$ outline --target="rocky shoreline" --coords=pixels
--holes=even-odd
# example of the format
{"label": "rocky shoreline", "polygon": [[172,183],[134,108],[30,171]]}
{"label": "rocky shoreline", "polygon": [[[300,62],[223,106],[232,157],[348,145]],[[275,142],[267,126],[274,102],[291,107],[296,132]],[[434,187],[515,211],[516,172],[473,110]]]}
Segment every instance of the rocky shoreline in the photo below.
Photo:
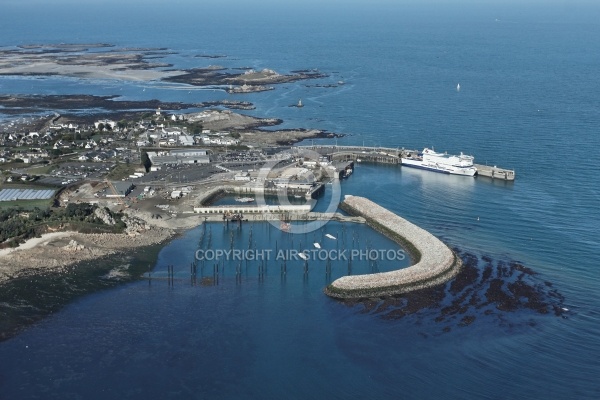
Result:
{"label": "rocky shoreline", "polygon": [[0,249],[0,341],[11,338],[26,327],[57,311],[80,296],[140,279],[142,275],[151,270],[163,245],[183,231],[202,224],[202,219],[196,215],[187,215],[164,219],[152,219],[152,213],[130,209],[122,219],[128,225],[124,233],[95,233],[87,234],[68,231],[47,233],[38,238],[31,239],[15,249]]}
{"label": "rocky shoreline", "polygon": [[365,198],[354,196],[347,196],[340,207],[353,215],[363,216],[371,227],[385,234],[405,247],[410,254],[415,264],[408,268],[389,272],[365,275],[351,276],[345,276],[338,279],[325,289],[325,293],[332,297],[343,299],[394,295],[439,285],[448,281],[457,275],[460,270],[462,262],[451,249],[433,235],[384,208]]}
{"label": "rocky shoreline", "polygon": [[217,66],[209,66],[209,67],[189,69],[173,75],[163,78],[163,81],[186,84],[196,86],[231,86],[232,93],[251,93],[257,91],[272,90],[266,85],[288,83],[303,80],[323,78],[327,76],[316,70],[305,70],[293,71],[289,74],[281,74],[269,69],[264,69],[260,71],[255,71],[252,69],[248,69],[238,72],[234,72],[223,67]]}
{"label": "rocky shoreline", "polygon": [[[189,122],[200,122],[204,128],[216,131],[229,130],[239,132],[243,140],[255,145],[291,145],[307,139],[320,138],[337,138],[345,135],[322,130],[298,128],[292,129],[268,130],[264,129],[282,124],[284,120],[273,118],[261,118],[226,110],[210,110],[212,116],[199,117],[204,113],[189,112],[190,109],[202,109],[220,107],[230,109],[249,110],[256,109],[252,103],[245,101],[224,100],[195,103],[162,102],[157,100],[137,101],[119,101],[117,96],[67,95],[21,95],[17,96],[0,96],[0,106],[4,114],[13,115],[47,112],[46,116],[31,119],[29,123],[19,125],[18,129],[34,131],[46,130],[52,122],[84,124],[91,124],[99,119],[127,120],[132,121],[140,120],[158,108],[166,112],[175,111],[186,116]],[[51,111],[59,109],[66,113],[58,117]],[[0,132],[9,129],[7,124],[0,124]],[[81,113],[81,109],[85,109],[86,113]]]}
{"label": "rocky shoreline", "polygon": [[38,274],[66,272],[72,266],[81,262],[98,259],[106,256],[129,252],[133,249],[162,243],[174,235],[175,231],[167,228],[151,227],[143,233],[133,234],[112,234],[108,233],[96,234],[85,234],[73,232],[65,233],[65,236],[50,240],[30,249],[16,250],[6,255],[0,257],[1,262],[0,273],[0,285],[12,279]]}
{"label": "rocky shoreline", "polygon": [[56,232],[44,235],[40,238],[31,239],[19,248],[0,251],[0,285],[21,277],[55,272],[60,273],[69,271],[71,267],[85,261],[90,261],[117,254],[127,254],[136,249],[159,244],[169,240],[182,230],[191,228],[201,224],[202,220],[196,215],[166,220],[153,220],[150,213],[132,210],[128,210],[127,216],[123,219],[127,226],[124,233],[96,233]]}
{"label": "rocky shoreline", "polygon": [[[322,78],[328,76],[315,69],[296,70],[285,74],[278,73],[271,69],[264,69],[257,71],[249,67],[226,68],[221,66],[212,65],[186,69],[176,69],[172,64],[158,61],[169,55],[178,53],[165,48],[123,48],[103,44],[92,44],[25,45],[10,49],[0,49],[0,75],[11,76],[63,76],[94,79],[107,79],[137,81],[158,81],[178,83],[194,86],[232,86],[238,88],[246,85],[251,88],[238,93],[249,93],[272,84],[280,84],[304,80]],[[210,59],[227,57],[220,55],[195,55],[195,58],[205,58]]]}

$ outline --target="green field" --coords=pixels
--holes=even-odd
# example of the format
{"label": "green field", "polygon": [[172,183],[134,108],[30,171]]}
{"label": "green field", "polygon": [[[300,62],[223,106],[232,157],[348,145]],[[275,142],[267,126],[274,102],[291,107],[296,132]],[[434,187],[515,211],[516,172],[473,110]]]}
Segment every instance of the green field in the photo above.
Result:
{"label": "green field", "polygon": [[111,180],[120,180],[128,177],[135,172],[139,165],[133,164],[125,164],[119,163],[108,173],[107,178]]}
{"label": "green field", "polygon": [[53,203],[53,199],[47,199],[45,200],[28,200],[6,201],[0,201],[0,209],[6,209],[16,207],[20,207],[24,209],[29,210],[36,208],[43,209],[50,207]]}
{"label": "green field", "polygon": [[45,164],[46,165],[41,165],[37,167],[26,169],[27,174],[32,175],[48,174],[53,171],[56,167],[55,165]]}

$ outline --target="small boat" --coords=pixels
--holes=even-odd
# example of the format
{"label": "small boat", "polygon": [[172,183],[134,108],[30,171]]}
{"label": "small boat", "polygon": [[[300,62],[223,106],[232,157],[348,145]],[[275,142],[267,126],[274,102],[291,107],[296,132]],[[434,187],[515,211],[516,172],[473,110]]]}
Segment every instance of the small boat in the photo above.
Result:
{"label": "small boat", "polygon": [[330,234],[325,234],[325,238],[326,237],[333,240],[337,240],[336,237]]}
{"label": "small boat", "polygon": [[254,198],[248,197],[237,197],[235,200],[235,201],[243,203],[249,203],[254,201]]}
{"label": "small boat", "polygon": [[315,242],[314,244],[313,242],[314,247],[318,249],[321,249],[321,245],[320,244]]}
{"label": "small boat", "polygon": [[460,92],[460,84],[458,83],[456,87],[457,92]]}
{"label": "small boat", "polygon": [[304,253],[303,252],[299,252],[298,255],[301,258],[306,261],[308,260],[308,256]]}
{"label": "small boat", "polygon": [[299,108],[302,108],[303,107],[302,100],[300,99],[297,104],[298,109]]}

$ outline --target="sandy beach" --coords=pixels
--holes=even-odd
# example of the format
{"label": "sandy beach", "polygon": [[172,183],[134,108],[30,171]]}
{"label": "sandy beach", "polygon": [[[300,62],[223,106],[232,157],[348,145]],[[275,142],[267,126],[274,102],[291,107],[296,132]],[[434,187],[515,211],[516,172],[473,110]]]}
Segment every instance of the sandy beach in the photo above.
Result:
{"label": "sandy beach", "polygon": [[9,248],[0,250],[0,258],[10,254],[16,251],[26,250],[34,248],[37,246],[43,246],[47,245],[50,241],[55,240],[60,238],[69,237],[76,232],[53,232],[51,233],[47,233],[38,238],[33,238],[28,240],[17,248]]}

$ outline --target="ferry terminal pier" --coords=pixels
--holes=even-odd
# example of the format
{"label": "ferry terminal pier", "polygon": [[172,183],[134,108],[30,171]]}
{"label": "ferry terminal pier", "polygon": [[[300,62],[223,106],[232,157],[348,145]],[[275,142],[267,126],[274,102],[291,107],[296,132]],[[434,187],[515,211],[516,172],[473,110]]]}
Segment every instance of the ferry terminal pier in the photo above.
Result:
{"label": "ferry terminal pier", "polygon": [[[351,146],[325,145],[312,145],[310,146],[297,146],[295,148],[314,151],[329,158],[333,161],[346,161],[365,162],[398,165],[402,165],[402,158],[408,158],[420,151],[401,148],[379,147]],[[515,172],[514,170],[480,164],[473,165],[477,170],[477,175],[494,179],[510,181],[515,180]]]}

